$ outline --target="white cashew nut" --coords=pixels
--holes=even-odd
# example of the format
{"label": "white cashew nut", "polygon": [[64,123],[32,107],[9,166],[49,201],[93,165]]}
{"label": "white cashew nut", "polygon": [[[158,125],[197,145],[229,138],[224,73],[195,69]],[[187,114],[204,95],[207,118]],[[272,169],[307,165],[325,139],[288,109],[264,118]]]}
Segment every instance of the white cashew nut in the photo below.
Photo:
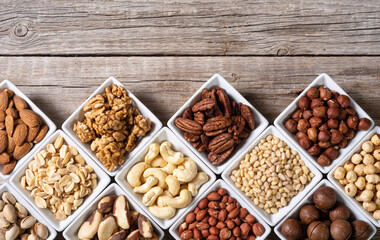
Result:
{"label": "white cashew nut", "polygon": [[172,207],[168,206],[164,207],[160,207],[156,205],[154,205],[149,207],[149,211],[155,216],[158,218],[163,219],[169,219],[173,217],[174,217],[175,213],[176,213],[176,209]]}
{"label": "white cashew nut", "polygon": [[166,141],[160,145],[160,153],[164,160],[172,164],[177,165],[181,164],[184,160],[184,156],[183,153],[172,150],[172,145],[170,142]]}
{"label": "white cashew nut", "polygon": [[150,164],[152,160],[156,158],[158,156],[160,149],[160,145],[157,143],[151,143],[149,146],[149,150],[147,154],[145,156],[145,163],[146,163]]}
{"label": "white cashew nut", "polygon": [[184,169],[182,169],[178,168],[173,171],[173,175],[176,176],[179,181],[186,182],[190,182],[196,175],[198,171],[197,170],[197,165],[194,160],[190,159],[192,158],[185,157],[185,160],[182,165]]}
{"label": "white cashew nut", "polygon": [[168,163],[165,167],[161,168],[161,170],[168,174],[169,176],[169,174],[173,174],[174,169],[178,168],[177,167],[177,166],[170,163]]}
{"label": "white cashew nut", "polygon": [[149,168],[144,171],[143,176],[147,178],[147,177],[152,176],[153,176],[158,179],[158,186],[164,189],[167,187],[165,180],[167,176],[167,174],[163,171],[161,169],[155,168]]}
{"label": "white cashew nut", "polygon": [[191,192],[186,189],[181,190],[181,191],[179,196],[173,198],[173,197],[167,195],[163,196],[162,197],[162,203],[175,208],[183,208],[187,206],[191,203],[192,197]]}
{"label": "white cashew nut", "polygon": [[198,193],[198,189],[205,183],[209,180],[209,176],[207,174],[203,172],[199,172],[192,181],[188,183],[188,190],[191,192],[192,196],[196,196]]}
{"label": "white cashew nut", "polygon": [[158,179],[153,176],[149,176],[146,180],[146,182],[140,186],[134,188],[133,191],[136,193],[146,193],[154,186],[158,183]]}
{"label": "white cashew nut", "polygon": [[170,175],[166,178],[166,182],[168,186],[168,190],[169,192],[172,196],[176,196],[179,192],[180,188],[180,184],[178,180],[175,176],[171,175]]}
{"label": "white cashew nut", "polygon": [[155,168],[159,167],[161,168],[165,167],[168,163],[160,156],[158,156],[151,161],[151,166]]}
{"label": "white cashew nut", "polygon": [[137,187],[141,185],[140,177],[146,169],[150,167],[150,165],[145,163],[146,162],[139,162],[130,169],[127,175],[127,180],[129,184],[133,187]]}
{"label": "white cashew nut", "polygon": [[163,196],[169,196],[173,197],[172,196],[168,191],[169,190],[166,190],[158,197],[156,202],[157,206],[162,207],[166,207],[167,205],[163,200],[163,198],[162,200]]}
{"label": "white cashew nut", "polygon": [[156,187],[151,188],[148,192],[143,195],[142,202],[145,206],[149,206],[153,205],[157,198],[157,197],[163,193],[163,189],[160,187],[156,186]]}

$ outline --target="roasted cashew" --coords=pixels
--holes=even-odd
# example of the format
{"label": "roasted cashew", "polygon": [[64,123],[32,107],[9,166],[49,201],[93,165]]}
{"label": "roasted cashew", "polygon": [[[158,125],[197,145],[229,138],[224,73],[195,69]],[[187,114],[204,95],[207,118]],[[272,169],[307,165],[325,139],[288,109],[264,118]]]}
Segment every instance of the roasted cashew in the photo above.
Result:
{"label": "roasted cashew", "polygon": [[166,196],[162,196],[162,204],[170,206],[176,208],[183,208],[187,206],[191,203],[192,197],[191,192],[186,189],[182,190],[181,189],[180,195],[176,197],[173,198],[173,197],[165,195]]}
{"label": "roasted cashew", "polygon": [[176,209],[172,207],[168,206],[164,207],[160,207],[156,205],[154,205],[149,207],[149,211],[155,216],[158,218],[163,219],[169,219],[173,217],[174,217],[175,213],[176,213]]}
{"label": "roasted cashew", "polygon": [[168,163],[165,167],[161,168],[161,170],[168,174],[169,176],[169,174],[173,174],[174,169],[178,168],[177,167],[177,166],[170,163]]}
{"label": "roasted cashew", "polygon": [[[185,160],[181,166],[173,171],[173,175],[176,176],[179,181],[185,182],[189,182],[196,176],[197,172],[197,165],[195,162],[195,161],[188,157],[185,157]],[[180,169],[183,168],[185,169]]]}
{"label": "roasted cashew", "polygon": [[165,167],[168,164],[160,155],[158,156],[151,161],[151,166],[155,168],[159,167],[161,168]]}
{"label": "roasted cashew", "polygon": [[136,193],[146,193],[154,186],[158,183],[158,179],[153,176],[149,176],[146,180],[146,182],[140,186],[134,188],[133,191]]}
{"label": "roasted cashew", "polygon": [[150,164],[152,160],[156,158],[158,156],[160,149],[160,145],[157,143],[151,143],[149,146],[149,150],[147,154],[145,156],[145,163],[146,163]]}
{"label": "roasted cashew", "polygon": [[143,176],[147,178],[147,177],[152,176],[153,176],[158,179],[158,186],[164,189],[167,187],[165,180],[167,176],[167,174],[163,171],[161,169],[155,168],[149,168],[144,171]]}
{"label": "roasted cashew", "polygon": [[178,180],[175,176],[171,175],[169,175],[165,180],[168,186],[168,190],[169,192],[172,196],[176,196],[179,192],[180,188],[180,184]]}
{"label": "roasted cashew", "polygon": [[157,206],[161,207],[165,207],[168,205],[166,204],[165,203],[162,198],[164,197],[162,196],[169,196],[173,197],[172,196],[169,192],[170,191],[166,190],[158,197],[156,202]]}
{"label": "roasted cashew", "polygon": [[172,145],[170,142],[166,141],[160,144],[160,153],[164,160],[172,164],[177,165],[181,164],[184,160],[184,156],[183,153],[172,150]]}
{"label": "roasted cashew", "polygon": [[194,178],[192,181],[188,183],[188,190],[191,192],[192,196],[196,196],[198,193],[198,189],[205,183],[209,180],[209,176],[205,173],[203,172],[199,172]]}
{"label": "roasted cashew", "polygon": [[145,163],[146,162],[140,162],[136,164],[129,170],[129,171],[127,175],[127,180],[129,184],[133,187],[137,187],[141,185],[140,177],[146,169],[150,167],[150,165]]}
{"label": "roasted cashew", "polygon": [[145,206],[151,206],[156,201],[157,197],[163,193],[163,189],[160,187],[156,186],[156,187],[151,188],[148,192],[143,195],[142,202]]}

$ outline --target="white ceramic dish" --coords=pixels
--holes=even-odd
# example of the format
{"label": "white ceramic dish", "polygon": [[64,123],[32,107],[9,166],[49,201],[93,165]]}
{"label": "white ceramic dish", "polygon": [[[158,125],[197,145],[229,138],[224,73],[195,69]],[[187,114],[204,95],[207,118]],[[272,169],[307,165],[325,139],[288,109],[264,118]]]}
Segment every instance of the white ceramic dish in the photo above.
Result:
{"label": "white ceramic dish", "polygon": [[[288,139],[276,128],[273,126],[269,126],[256,140],[249,144],[249,145],[227,168],[222,175],[223,180],[242,196],[242,199],[248,203],[270,226],[274,226],[291,211],[294,207],[323,177],[319,170],[300,152],[298,147],[296,146]],[[309,168],[310,172],[314,173],[315,175],[311,181],[304,189],[291,199],[288,205],[279,209],[277,213],[273,214],[269,214],[263,209],[257,206],[251,201],[249,197],[244,194],[240,189],[236,187],[230,176],[233,170],[237,169],[242,159],[244,159],[246,154],[249,154],[252,150],[259,142],[262,138],[266,138],[268,135],[272,135],[278,137],[282,140],[292,149],[297,151],[307,167]]]}
{"label": "white ceramic dish", "polygon": [[367,239],[370,239],[376,234],[377,230],[373,224],[357,210],[357,208],[341,194],[341,192],[336,190],[336,189],[328,180],[324,179],[310,192],[307,195],[302,201],[300,201],[298,205],[274,228],[274,230],[278,237],[282,240],[286,240],[286,238],[282,235],[281,230],[281,226],[286,219],[291,218],[298,218],[299,220],[299,213],[300,209],[304,206],[312,203],[313,195],[316,190],[320,187],[324,186],[328,186],[332,188],[336,191],[337,198],[337,202],[343,203],[346,206],[350,209],[351,215],[352,216],[353,216],[355,220],[362,220],[368,223],[370,228],[371,228],[371,234],[369,238]]}
{"label": "white ceramic dish", "polygon": [[[167,124],[170,129],[202,160],[207,166],[217,174],[221,174],[225,169],[229,162],[233,161],[246,147],[249,143],[253,141],[269,124],[266,118],[243,97],[240,93],[221,76],[219,74],[215,74],[204,84],[194,94],[169,120]],[[201,93],[203,89],[211,89],[216,87],[220,87],[224,88],[226,92],[230,97],[231,99],[246,105],[250,107],[254,113],[255,121],[255,127],[254,131],[252,131],[247,139],[242,139],[241,143],[237,145],[236,149],[233,152],[222,164],[216,166],[211,164],[207,156],[208,155],[206,152],[200,153],[192,146],[192,143],[188,142],[183,136],[184,132],[175,126],[174,120],[182,115],[185,109],[192,106],[196,103],[201,99]]]}
{"label": "white ceramic dish", "polygon": [[48,208],[44,209],[38,208],[34,201],[34,197],[31,196],[30,191],[22,188],[21,183],[21,178],[25,175],[25,171],[28,167],[28,163],[33,160],[34,156],[30,156],[30,157],[17,171],[10,180],[10,182],[23,197],[27,199],[30,204],[38,211],[39,211],[44,218],[58,231],[62,231],[76,218],[77,218],[83,209],[95,199],[110,182],[110,178],[82,149],[69,137],[62,131],[58,130],[49,137],[44,143],[44,145],[39,146],[36,151],[38,152],[43,149],[45,149],[46,145],[54,142],[56,138],[60,135],[64,138],[64,140],[68,145],[72,145],[76,147],[80,154],[85,160],[87,164],[91,166],[94,170],[98,177],[98,183],[97,187],[93,190],[91,194],[85,198],[83,204],[69,216],[64,220],[60,221],[56,219],[53,213]]}
{"label": "white ceramic dish", "polygon": [[16,95],[21,97],[22,98],[26,101],[28,105],[28,109],[30,109],[34,111],[37,115],[41,117],[42,121],[49,127],[49,129],[45,136],[43,140],[38,143],[34,145],[30,152],[24,156],[24,157],[17,161],[17,163],[14,169],[10,174],[6,175],[5,176],[2,172],[3,167],[4,166],[0,165],[0,177],[6,180],[12,176],[14,172],[18,171],[17,170],[25,161],[27,159],[34,154],[35,149],[42,145],[45,140],[46,139],[56,130],[56,126],[44,113],[25,95],[13,84],[9,81],[5,80],[0,83],[0,91],[5,90],[3,89],[8,89],[12,90],[15,94]]}
{"label": "white ceramic dish", "polygon": [[282,133],[294,143],[299,146],[298,141],[295,135],[287,131],[284,125],[287,119],[289,119],[291,115],[298,107],[297,103],[299,99],[303,96],[305,96],[307,91],[312,87],[318,87],[323,85],[327,87],[331,90],[334,90],[341,94],[345,94],[349,97],[351,102],[350,106],[354,108],[357,113],[359,118],[368,118],[371,122],[371,127],[366,131],[358,131],[353,139],[349,141],[347,147],[339,150],[340,154],[338,158],[333,161],[330,166],[320,166],[317,162],[317,158],[310,155],[306,150],[301,147],[299,147],[301,152],[323,173],[328,173],[340,160],[344,158],[347,153],[372,129],[374,125],[374,121],[342,88],[329,76],[325,73],[322,73],[282,112],[279,116],[275,119],[274,124]]}
{"label": "white ceramic dish", "polygon": [[39,222],[43,223],[47,227],[49,231],[49,235],[47,239],[45,240],[52,240],[56,238],[57,233],[54,229],[50,224],[46,223],[45,219],[28,203],[28,201],[23,198],[9,183],[6,183],[0,186],[0,196],[1,196],[3,192],[8,192],[12,194],[20,204],[22,204],[28,211],[29,215],[30,215],[36,218]]}
{"label": "white ceramic dish", "polygon": [[[213,191],[217,191],[220,188],[225,188],[228,192],[229,196],[230,196],[236,199],[240,204],[242,208],[246,208],[250,214],[254,215],[256,219],[257,220],[255,221],[260,223],[264,226],[265,230],[264,234],[263,235],[256,238],[258,240],[266,239],[266,237],[270,234],[271,230],[271,228],[260,216],[255,213],[257,212],[253,210],[250,205],[243,201],[241,197],[240,198],[240,193],[237,192],[228,185],[223,180],[219,179],[210,187],[209,187],[207,191],[203,193],[199,199],[202,199],[206,197],[209,193]],[[182,217],[177,220],[169,230],[170,234],[177,240],[181,240],[180,235],[178,231],[179,226],[184,222],[185,222],[185,218],[189,212],[194,210],[198,204],[199,201],[197,201],[192,204],[182,216]]]}
{"label": "white ceramic dish", "polygon": [[360,152],[362,143],[366,141],[371,139],[371,137],[375,134],[380,134],[380,127],[377,126],[371,130],[341,161],[330,171],[327,177],[329,180],[338,190],[340,192],[354,205],[358,208],[358,210],[370,220],[375,226],[379,228],[380,226],[380,220],[376,220],[373,216],[372,214],[367,211],[362,207],[362,203],[359,202],[354,198],[347,195],[344,190],[344,186],[337,180],[334,177],[334,172],[339,166],[343,166],[346,162],[350,160],[352,155],[358,152]]}
{"label": "white ceramic dish", "polygon": [[164,219],[160,219],[151,214],[148,207],[144,206],[141,201],[144,194],[134,193],[132,188],[128,182],[127,183],[126,177],[130,169],[134,165],[139,162],[144,161],[145,154],[148,152],[148,147],[151,142],[160,143],[164,141],[170,141],[173,145],[173,150],[181,152],[192,159],[197,163],[198,167],[198,171],[202,171],[206,173],[209,177],[209,181],[202,185],[198,192],[198,195],[193,198],[192,202],[195,202],[204,191],[206,191],[215,180],[216,178],[213,172],[178,138],[171,130],[166,127],[164,127],[148,142],[144,148],[129,161],[118,174],[115,178],[116,182],[125,190],[128,195],[133,201],[137,202],[140,207],[163,229],[168,229],[184,212],[188,208],[177,209],[177,213],[173,218],[165,220]]}
{"label": "white ceramic dish", "polygon": [[[110,77],[88,97],[72,114],[63,124],[62,127],[63,131],[71,137],[89,156],[93,158],[96,162],[107,174],[111,176],[115,176],[126,163],[138,152],[143,148],[146,144],[162,127],[162,123],[139,99],[122,84],[117,80],[113,77]],[[143,115],[152,122],[152,128],[147,135],[138,141],[134,150],[126,154],[124,164],[119,167],[113,171],[108,171],[95,155],[95,152],[92,151],[90,147],[91,143],[84,143],[78,138],[76,134],[73,130],[74,124],[79,120],[84,120],[84,113],[83,108],[86,103],[97,94],[101,94],[105,92],[105,88],[114,84],[123,87],[127,92],[129,97],[133,98],[133,105],[136,106],[141,113]]]}
{"label": "white ceramic dish", "polygon": [[[102,198],[108,195],[114,194],[115,195],[126,195],[124,191],[120,187],[120,186],[115,183],[110,185],[89,205],[86,208],[66,229],[63,233],[64,238],[70,240],[80,240],[77,236],[79,229],[84,221],[91,215],[91,213],[97,209],[98,203]],[[157,235],[159,240],[163,239],[164,233],[162,229],[148,216],[144,212],[138,204],[133,201],[129,200],[129,207],[134,210],[145,215],[150,221]]]}

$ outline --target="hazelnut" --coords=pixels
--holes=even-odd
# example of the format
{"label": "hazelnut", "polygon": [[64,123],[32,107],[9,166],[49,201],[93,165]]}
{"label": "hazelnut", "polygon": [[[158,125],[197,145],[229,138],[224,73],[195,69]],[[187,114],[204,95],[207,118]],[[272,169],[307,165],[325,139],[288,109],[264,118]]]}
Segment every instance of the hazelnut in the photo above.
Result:
{"label": "hazelnut", "polygon": [[303,113],[303,118],[307,120],[309,120],[312,116],[313,118],[313,114],[311,110],[305,110]]}
{"label": "hazelnut", "polygon": [[329,99],[327,102],[328,107],[331,108],[340,108],[340,106],[339,102],[335,99]]}
{"label": "hazelnut", "polygon": [[336,118],[339,120],[345,120],[346,119],[348,114],[346,110],[342,109],[341,109],[338,117]]}
{"label": "hazelnut", "polygon": [[341,95],[337,97],[337,99],[340,105],[345,108],[349,107],[350,103],[350,98],[349,100],[348,96],[345,95]]}
{"label": "hazelnut", "polygon": [[310,140],[314,142],[316,142],[318,137],[318,129],[314,127],[307,129],[307,134]]}
{"label": "hazelnut", "polygon": [[332,129],[337,129],[339,126],[339,121],[336,119],[329,119],[327,122],[328,127]]}
{"label": "hazelnut", "polygon": [[328,159],[335,160],[337,157],[338,159],[339,153],[339,151],[332,147],[331,147],[327,149],[326,150],[324,153],[325,154],[330,158]]}
{"label": "hazelnut", "polygon": [[321,149],[318,144],[314,144],[313,146],[308,149],[308,151],[310,155],[315,156],[319,155],[321,151]]}
{"label": "hazelnut", "polygon": [[307,205],[303,207],[302,207],[299,214],[300,219],[302,224],[304,224],[308,225],[313,222],[319,220],[320,220],[321,216],[320,215],[320,211],[313,205]]}
{"label": "hazelnut", "polygon": [[322,141],[318,142],[319,147],[325,149],[326,149],[332,146],[332,145],[330,141],[324,142],[320,142]]}
{"label": "hazelnut", "polygon": [[317,88],[313,88],[313,87],[309,89],[306,94],[308,98],[313,99],[319,98],[319,90]]}
{"label": "hazelnut", "polygon": [[339,149],[340,148],[344,148],[348,145],[348,141],[346,137],[343,137],[342,141],[338,144]]}
{"label": "hazelnut", "polygon": [[326,117],[327,107],[325,106],[321,106],[313,108],[313,115],[320,118],[324,118]]}
{"label": "hazelnut", "polygon": [[346,172],[347,172],[345,168],[340,166],[341,167],[339,167],[335,170],[333,174],[335,179],[340,180],[344,179]]}
{"label": "hazelnut", "polygon": [[380,134],[375,134],[371,137],[371,141],[376,145],[379,146],[380,144]]}
{"label": "hazelnut", "polygon": [[362,150],[366,153],[371,153],[374,149],[374,144],[370,141],[366,141],[362,143]]}
{"label": "hazelnut", "polygon": [[341,219],[336,219],[338,220],[333,221],[330,227],[330,231],[331,237],[335,240],[348,240],[351,236],[352,232],[352,228],[350,224],[350,223],[345,220]]}
{"label": "hazelnut", "polygon": [[358,126],[357,125],[358,130],[367,130],[369,129],[371,125],[371,121],[369,119],[365,118],[361,118],[359,121]]}
{"label": "hazelnut", "polygon": [[346,134],[348,130],[349,129],[347,124],[345,123],[347,122],[341,121],[339,125],[338,131],[339,130],[342,134]]}
{"label": "hazelnut", "polygon": [[340,113],[340,109],[338,108],[328,108],[327,110],[327,114],[328,118],[333,119],[337,118],[338,117]]}
{"label": "hazelnut", "polygon": [[281,226],[281,232],[284,236],[286,239],[290,240],[294,239],[298,239],[300,238],[302,234],[302,230],[300,222],[294,219],[286,219]]}
{"label": "hazelnut", "polygon": [[299,138],[299,143],[301,147],[305,149],[309,149],[311,147],[312,143],[312,141],[306,136],[302,136],[304,137]]}
{"label": "hazelnut", "polygon": [[307,233],[309,240],[328,240],[330,236],[329,229],[329,228],[327,225],[320,221],[314,221],[309,225],[307,229]]}
{"label": "hazelnut", "polygon": [[341,204],[337,204],[331,211],[330,209],[329,216],[330,220],[333,222],[338,219],[348,220],[350,217],[350,211],[345,205]]}
{"label": "hazelnut", "polygon": [[344,137],[342,133],[337,130],[333,129],[332,131],[331,129],[331,138],[330,140],[332,144],[337,144],[341,142],[343,138]]}
{"label": "hazelnut", "polygon": [[325,123],[323,124],[319,127],[319,130],[329,130],[327,123]]}
{"label": "hazelnut", "polygon": [[355,109],[351,107],[348,107],[345,109],[349,115],[356,115],[356,110]]}
{"label": "hazelnut", "polygon": [[352,229],[352,238],[355,240],[363,240],[368,239],[371,234],[371,230],[368,224],[368,223],[365,222],[360,220],[356,220],[351,223]]}
{"label": "hazelnut", "polygon": [[324,104],[323,100],[319,98],[318,99],[314,99],[311,101],[310,108],[312,109],[316,107],[323,106]]}
{"label": "hazelnut", "polygon": [[303,96],[299,99],[298,104],[299,108],[304,110],[309,108],[310,106],[310,99],[308,97],[304,96]]}
{"label": "hazelnut", "polygon": [[353,129],[349,129],[345,135],[345,138],[346,136],[347,140],[350,140],[354,138],[356,134],[354,130]]}
{"label": "hazelnut", "polygon": [[317,208],[318,207],[320,209],[328,210],[332,208],[335,205],[336,201],[336,193],[333,188],[326,186],[322,186],[315,191],[313,195],[313,201]]}
{"label": "hazelnut", "polygon": [[346,185],[345,188],[345,192],[348,196],[353,197],[355,196],[357,192],[357,188],[355,184],[351,183],[350,183]]}
{"label": "hazelnut", "polygon": [[307,135],[305,133],[301,132],[297,132],[296,135],[297,138],[299,139],[303,137],[307,137]]}
{"label": "hazelnut", "polygon": [[262,236],[264,234],[265,230],[264,226],[260,223],[255,223],[252,227],[252,229],[253,233],[257,236]]}
{"label": "hazelnut", "polygon": [[297,123],[292,119],[288,119],[285,124],[286,129],[290,132],[293,133],[295,133],[297,130]]}
{"label": "hazelnut", "polygon": [[302,118],[303,111],[300,109],[296,110],[292,115],[292,119],[297,122]]}
{"label": "hazelnut", "polygon": [[300,119],[297,125],[297,130],[301,132],[306,132],[307,130],[310,126],[309,122],[308,121],[304,119]]}
{"label": "hazelnut", "polygon": [[352,115],[348,116],[347,120],[347,124],[349,128],[354,129],[357,127],[359,120],[356,116]]}
{"label": "hazelnut", "polygon": [[329,132],[326,130],[321,130],[318,134],[318,140],[322,142],[326,142],[330,139],[331,135],[330,132]]}
{"label": "hazelnut", "polygon": [[326,156],[328,155],[323,154],[319,156],[317,160],[317,163],[322,166],[327,166],[331,165],[331,160]]}
{"label": "hazelnut", "polygon": [[332,94],[331,98],[333,99],[337,99],[337,98],[340,94],[334,90],[331,90],[331,96]]}
{"label": "hazelnut", "polygon": [[312,127],[316,127],[316,128],[320,126],[322,123],[322,119],[318,117],[311,117],[309,120],[310,126]]}
{"label": "hazelnut", "polygon": [[355,165],[350,161],[347,161],[343,166],[344,168],[347,172],[354,169]]}
{"label": "hazelnut", "polygon": [[322,98],[322,100],[326,101],[330,99],[331,97],[331,92],[327,87],[323,86],[322,85],[319,89],[320,93],[320,98]]}

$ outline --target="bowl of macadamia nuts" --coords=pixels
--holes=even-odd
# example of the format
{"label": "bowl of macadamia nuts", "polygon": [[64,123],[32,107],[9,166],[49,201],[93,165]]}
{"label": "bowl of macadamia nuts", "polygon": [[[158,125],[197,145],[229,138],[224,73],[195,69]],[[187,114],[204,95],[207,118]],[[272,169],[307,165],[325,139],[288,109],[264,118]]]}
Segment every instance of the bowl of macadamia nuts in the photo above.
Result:
{"label": "bowl of macadamia nuts", "polygon": [[70,117],[63,123],[62,128],[88,155],[92,157],[107,174],[114,177],[120,170],[122,166],[132,158],[161,128],[162,124],[158,118],[134,95],[122,84],[113,77],[110,77],[98,88],[90,96],[80,107],[76,109]]}
{"label": "bowl of macadamia nuts", "polygon": [[115,179],[118,184],[126,191],[129,197],[140,205],[150,217],[154,219],[162,228],[167,229],[176,221],[190,205],[198,199],[200,194],[206,190],[215,180],[216,178],[212,171],[189,149],[183,143],[170,129],[163,127],[156,136],[149,141],[145,148],[141,151],[132,159],[127,164],[118,174]]}
{"label": "bowl of macadamia nuts", "polygon": [[336,187],[339,191],[344,193],[352,203],[358,207],[361,212],[365,215],[378,227],[380,227],[380,127],[376,126],[360,141],[356,147],[352,149],[340,163],[328,174],[328,178]]}
{"label": "bowl of macadamia nuts", "polygon": [[289,214],[286,218],[281,221],[274,229],[278,237],[283,240],[301,240],[305,239],[312,240],[346,240],[350,239],[355,240],[367,240],[372,238],[376,233],[376,228],[350,201],[327,180],[322,180]]}
{"label": "bowl of macadamia nuts", "polygon": [[298,148],[277,129],[273,126],[269,126],[257,139],[248,145],[244,152],[240,155],[230,164],[222,175],[227,184],[240,193],[243,199],[255,209],[258,213],[269,225],[274,226],[291,211],[298,202],[322,179],[322,175],[319,171],[302,153],[298,152]]}
{"label": "bowl of macadamia nuts", "polygon": [[366,112],[341,88],[326,74],[321,74],[277,117],[274,123],[276,127],[297,145],[300,146],[300,151],[312,161],[322,173],[328,173],[374,126],[374,122]]}
{"label": "bowl of macadamia nuts", "polygon": [[173,225],[169,231],[176,240],[199,239],[219,239],[223,240],[248,239],[258,239],[256,240],[266,239],[271,230],[270,226],[245,202],[241,199],[240,195],[222,180],[217,180],[207,191],[202,194],[201,198],[190,207]]}
{"label": "bowl of macadamia nuts", "polygon": [[130,200],[122,189],[117,184],[113,183],[106,188],[90,205],[86,207],[79,217],[76,218],[66,229],[63,233],[64,238],[72,240],[91,239],[105,240],[112,239],[134,240],[132,239],[151,240],[160,240],[164,237],[164,233],[162,230],[149,216],[145,215],[143,211],[136,202]]}

